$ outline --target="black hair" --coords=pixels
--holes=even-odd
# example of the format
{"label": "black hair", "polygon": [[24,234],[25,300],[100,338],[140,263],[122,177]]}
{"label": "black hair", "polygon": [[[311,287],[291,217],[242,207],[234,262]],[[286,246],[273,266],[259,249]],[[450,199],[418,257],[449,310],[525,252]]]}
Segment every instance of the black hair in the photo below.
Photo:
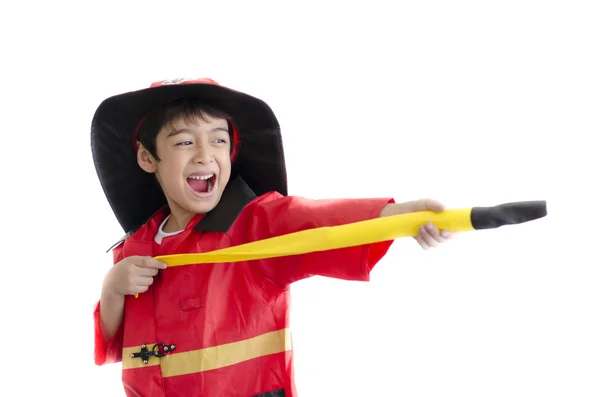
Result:
{"label": "black hair", "polygon": [[[150,113],[139,128],[137,139],[149,152],[157,161],[161,161],[157,155],[156,140],[159,131],[167,125],[181,119],[190,122],[199,118],[205,121],[207,117],[224,119],[228,121],[230,139],[233,133],[231,122],[231,117],[223,110],[207,103],[195,97],[184,97],[160,106]],[[232,152],[234,143],[231,138]]]}

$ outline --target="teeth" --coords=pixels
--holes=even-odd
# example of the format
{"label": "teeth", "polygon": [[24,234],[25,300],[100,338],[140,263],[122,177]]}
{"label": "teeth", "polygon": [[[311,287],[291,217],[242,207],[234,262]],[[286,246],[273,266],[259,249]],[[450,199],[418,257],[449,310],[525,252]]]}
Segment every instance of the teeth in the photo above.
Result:
{"label": "teeth", "polygon": [[205,180],[207,180],[213,177],[214,175],[215,174],[210,174],[208,175],[204,175],[200,176],[196,175],[189,176],[188,179]]}

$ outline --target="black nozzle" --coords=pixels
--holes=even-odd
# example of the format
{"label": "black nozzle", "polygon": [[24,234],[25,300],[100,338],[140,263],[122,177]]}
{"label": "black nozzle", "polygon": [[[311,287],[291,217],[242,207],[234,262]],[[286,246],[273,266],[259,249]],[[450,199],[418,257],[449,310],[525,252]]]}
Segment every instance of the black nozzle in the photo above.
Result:
{"label": "black nozzle", "polygon": [[507,225],[518,224],[542,218],[547,215],[547,208],[546,201],[528,201],[524,202],[509,203],[491,207],[473,207],[471,213],[471,224],[475,230],[496,228]]}

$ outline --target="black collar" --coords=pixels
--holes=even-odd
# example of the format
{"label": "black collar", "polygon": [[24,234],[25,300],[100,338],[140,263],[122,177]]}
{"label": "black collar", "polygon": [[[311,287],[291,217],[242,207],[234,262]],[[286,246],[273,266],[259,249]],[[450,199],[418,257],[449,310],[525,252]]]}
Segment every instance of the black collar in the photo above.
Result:
{"label": "black collar", "polygon": [[[194,227],[195,230],[207,232],[220,232],[224,233],[228,231],[247,204],[257,196],[241,177],[237,176],[228,183],[219,202],[215,208],[204,216]],[[134,234],[135,231],[128,233],[106,251],[107,253],[124,241],[130,236]]]}
{"label": "black collar", "polygon": [[239,215],[249,202],[254,199],[256,195],[241,177],[238,176],[228,183],[219,202],[215,208],[204,216],[194,227],[197,230],[208,232],[220,232],[224,233],[229,230]]}

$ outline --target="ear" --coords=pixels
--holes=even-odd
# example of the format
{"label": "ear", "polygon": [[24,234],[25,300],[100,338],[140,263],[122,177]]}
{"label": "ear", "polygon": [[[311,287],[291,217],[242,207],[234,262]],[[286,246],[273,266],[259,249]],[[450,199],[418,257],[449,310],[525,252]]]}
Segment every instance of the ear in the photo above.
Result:
{"label": "ear", "polygon": [[138,141],[137,160],[139,165],[142,169],[148,173],[155,173],[157,170],[157,162],[147,149],[140,143]]}

